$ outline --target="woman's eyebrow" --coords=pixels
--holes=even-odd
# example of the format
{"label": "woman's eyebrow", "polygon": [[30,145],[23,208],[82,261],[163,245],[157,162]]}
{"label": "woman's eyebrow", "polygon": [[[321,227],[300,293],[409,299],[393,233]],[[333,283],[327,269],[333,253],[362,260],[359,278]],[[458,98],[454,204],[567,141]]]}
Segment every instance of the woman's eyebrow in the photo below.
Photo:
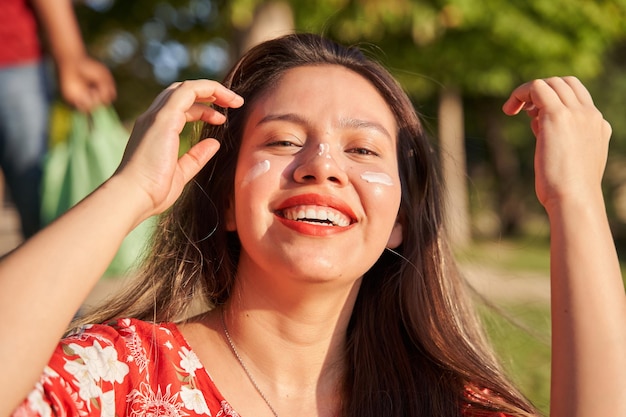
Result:
{"label": "woman's eyebrow", "polygon": [[276,121],[284,121],[289,122],[300,125],[307,126],[310,124],[308,120],[294,113],[282,113],[278,114],[269,114],[265,116],[255,124],[258,126],[262,124],[271,122]]}
{"label": "woman's eyebrow", "polygon": [[380,133],[388,138],[388,139],[393,141],[393,137],[389,131],[381,124],[377,122],[353,118],[341,118],[339,125],[340,128],[362,129],[369,130],[374,130]]}
{"label": "woman's eyebrow", "polygon": [[[389,139],[393,141],[394,136],[381,124],[377,122],[353,118],[342,118],[339,122],[338,127],[342,129],[357,129],[374,130],[380,133]],[[257,124],[256,126],[274,121],[284,121],[303,126],[308,126],[311,124],[309,120],[301,116],[294,113],[283,113],[279,114],[270,114],[263,117]]]}

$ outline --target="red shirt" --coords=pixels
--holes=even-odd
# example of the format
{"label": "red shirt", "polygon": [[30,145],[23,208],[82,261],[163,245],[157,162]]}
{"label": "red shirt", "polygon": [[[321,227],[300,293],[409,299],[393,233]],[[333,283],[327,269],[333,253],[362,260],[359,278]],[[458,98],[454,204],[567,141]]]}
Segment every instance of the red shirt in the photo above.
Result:
{"label": "red shirt", "polygon": [[41,59],[42,51],[38,36],[38,24],[33,10],[26,0],[2,0],[0,12],[0,68],[10,66],[30,63]]}
{"label": "red shirt", "polygon": [[[13,417],[40,416],[51,416],[111,417],[120,416],[139,417],[148,415],[170,417],[193,417],[200,416],[223,417],[239,417],[216,387],[207,369],[203,366],[174,323],[154,324],[132,319],[123,319],[108,325],[98,325],[88,326],[78,333],[70,336],[60,343],[35,388],[24,402],[14,412]],[[493,413],[490,417],[506,417],[500,413]],[[471,410],[465,410],[464,415],[468,417],[472,415]]]}

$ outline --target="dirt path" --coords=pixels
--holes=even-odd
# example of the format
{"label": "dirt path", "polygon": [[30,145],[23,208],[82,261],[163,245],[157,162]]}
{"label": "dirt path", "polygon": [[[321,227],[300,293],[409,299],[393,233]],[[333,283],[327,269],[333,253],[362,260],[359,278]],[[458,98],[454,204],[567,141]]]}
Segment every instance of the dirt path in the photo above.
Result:
{"label": "dirt path", "polygon": [[550,286],[549,277],[545,274],[535,272],[521,271],[506,271],[490,265],[462,264],[461,269],[469,283],[481,294],[490,300],[497,304],[516,303],[532,303],[549,304],[550,298]]}

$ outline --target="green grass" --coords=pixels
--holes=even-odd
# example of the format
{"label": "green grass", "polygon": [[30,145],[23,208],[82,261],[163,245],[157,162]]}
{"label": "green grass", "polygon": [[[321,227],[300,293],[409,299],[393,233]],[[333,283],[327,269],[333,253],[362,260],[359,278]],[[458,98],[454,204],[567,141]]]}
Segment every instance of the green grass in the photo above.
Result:
{"label": "green grass", "polygon": [[[520,389],[544,415],[548,415],[549,407],[550,375],[550,319],[549,306],[539,303],[521,303],[507,306],[498,305],[498,309],[486,307],[480,309],[487,333],[508,374]],[[549,240],[539,237],[497,241],[489,240],[475,242],[468,248],[458,253],[457,258],[462,262],[478,264],[489,266],[501,271],[509,271],[516,274],[522,272],[549,273]]]}
{"label": "green grass", "polygon": [[[518,304],[505,305],[499,304],[494,308],[482,306],[480,310],[486,330],[507,373],[520,389],[544,415],[548,415],[549,407],[550,375],[550,318],[549,305],[542,303],[522,302]],[[549,241],[542,237],[529,237],[512,240],[489,240],[473,242],[471,246],[455,254],[460,262],[489,266],[500,271],[509,271],[514,274],[526,272],[549,274]]]}
{"label": "green grass", "polygon": [[[544,415],[549,414],[550,367],[550,314],[548,305],[529,302],[499,307],[501,312],[484,306],[480,310],[487,332],[506,370],[516,384]],[[478,241],[456,255],[459,261],[493,266],[499,270],[519,273],[524,271],[549,273],[549,243],[547,239],[539,238],[526,238],[525,239],[494,241]],[[621,257],[622,278],[626,278],[626,257]]]}
{"label": "green grass", "polygon": [[493,240],[475,241],[467,248],[458,252],[456,255],[459,261],[464,262],[478,263],[493,266],[499,269],[517,271],[548,272],[550,263],[549,254],[549,243],[546,238],[523,238],[507,240]]}
{"label": "green grass", "polygon": [[[521,238],[501,240],[476,240],[468,247],[454,254],[460,262],[464,262],[492,266],[501,270],[516,271],[542,272],[548,274],[550,266],[550,251],[548,238],[538,237],[521,237]],[[626,248],[621,248],[620,254],[620,266],[623,280],[626,286]]]}
{"label": "green grass", "polygon": [[548,415],[549,405],[550,375],[550,320],[548,307],[533,305],[517,305],[506,307],[506,311],[500,312],[487,308],[481,310],[482,315],[488,335],[492,341],[496,351],[502,360],[503,365],[508,374],[521,390],[544,415]]}

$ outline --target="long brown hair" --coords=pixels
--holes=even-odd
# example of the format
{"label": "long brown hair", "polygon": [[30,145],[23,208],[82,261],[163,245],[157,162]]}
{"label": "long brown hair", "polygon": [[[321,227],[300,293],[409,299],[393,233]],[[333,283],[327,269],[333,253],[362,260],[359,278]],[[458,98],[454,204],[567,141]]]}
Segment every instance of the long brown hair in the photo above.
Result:
{"label": "long brown hair", "polygon": [[295,34],[265,42],[246,53],[225,78],[224,84],[246,98],[246,104],[240,109],[228,109],[226,125],[203,127],[200,137],[216,137],[221,143],[221,149],[186,188],[183,194],[168,212],[163,215],[157,228],[152,249],[141,275],[132,288],[95,314],[83,318],[81,322],[101,322],[120,317],[132,317],[155,321],[169,321],[187,317],[192,301],[200,299],[205,308],[223,304],[229,297],[238,262],[240,244],[236,234],[226,230],[223,220],[233,192],[234,173],[245,120],[256,99],[275,85],[288,69],[306,65],[341,65],[359,74],[371,82],[386,101],[394,114],[399,128],[397,143],[402,193],[400,212],[403,228],[403,244],[394,251],[387,250],[364,276],[347,332],[346,371],[342,388],[342,416],[432,416],[451,417],[463,414],[475,416],[492,411],[501,411],[518,416],[534,415],[535,410],[505,377],[483,334],[464,281],[457,270],[444,238],[441,202],[436,156],[408,97],[387,70],[356,48],[346,48],[317,35]]}

